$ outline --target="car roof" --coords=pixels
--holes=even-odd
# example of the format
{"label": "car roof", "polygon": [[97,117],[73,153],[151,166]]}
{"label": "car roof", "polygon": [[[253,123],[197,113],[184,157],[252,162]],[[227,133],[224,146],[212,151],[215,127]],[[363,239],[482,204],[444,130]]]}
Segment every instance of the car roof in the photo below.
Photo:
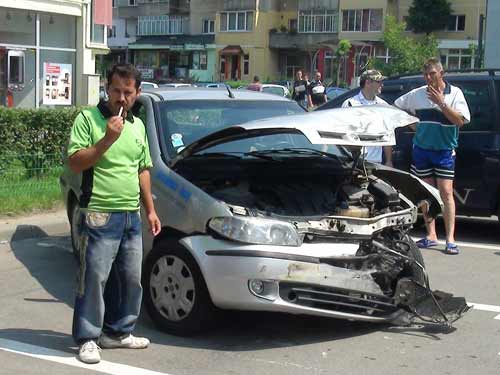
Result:
{"label": "car roof", "polygon": [[[155,94],[165,100],[225,100],[229,99],[229,93],[227,88],[216,88],[194,87],[180,87],[176,88],[162,87],[158,87],[160,88],[143,90],[143,93],[150,93]],[[291,102],[291,100],[277,95],[248,90],[230,90],[234,97],[233,99],[242,100],[282,101]]]}

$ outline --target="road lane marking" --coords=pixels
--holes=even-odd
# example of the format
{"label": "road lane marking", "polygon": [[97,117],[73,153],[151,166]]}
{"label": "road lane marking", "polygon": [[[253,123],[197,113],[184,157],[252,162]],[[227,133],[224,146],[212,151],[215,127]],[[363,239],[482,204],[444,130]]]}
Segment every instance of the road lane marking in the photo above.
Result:
{"label": "road lane marking", "polygon": [[[500,246],[496,245],[490,245],[481,243],[467,242],[463,242],[459,241],[461,242],[455,242],[456,245],[466,247],[472,247],[485,249],[492,250],[499,250],[500,252]],[[437,241],[439,245],[446,245],[446,241],[439,240]],[[414,237],[411,238],[415,241],[416,241],[420,238]],[[430,249],[436,249],[434,248],[436,247],[432,248]]]}
{"label": "road lane marking", "polygon": [[68,353],[39,346],[24,343],[12,340],[4,339],[0,339],[0,350],[48,361],[54,362],[70,366],[88,369],[106,374],[115,375],[170,375],[166,373],[162,373],[145,369],[107,361],[101,361],[100,363],[91,365],[80,362],[76,357]]}
{"label": "road lane marking", "polygon": [[[500,306],[491,305],[481,304],[470,302],[466,303],[473,308],[473,309],[482,311],[495,312],[500,313]],[[496,320],[500,320],[500,314],[496,316],[493,318]]]}

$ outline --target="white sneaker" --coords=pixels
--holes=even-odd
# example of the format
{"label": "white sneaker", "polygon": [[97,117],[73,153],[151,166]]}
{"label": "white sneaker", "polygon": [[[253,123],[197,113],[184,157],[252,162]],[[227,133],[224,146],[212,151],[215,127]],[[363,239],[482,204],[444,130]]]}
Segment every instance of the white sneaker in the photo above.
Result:
{"label": "white sneaker", "polygon": [[83,362],[88,364],[92,364],[99,363],[101,359],[101,354],[100,356],[101,349],[94,340],[89,340],[84,343],[79,347],[79,351],[78,358]]}
{"label": "white sneaker", "polygon": [[150,343],[149,339],[142,337],[136,337],[131,334],[121,339],[112,337],[102,334],[99,340],[101,347],[106,349],[117,348],[139,349],[143,349],[148,347]]}

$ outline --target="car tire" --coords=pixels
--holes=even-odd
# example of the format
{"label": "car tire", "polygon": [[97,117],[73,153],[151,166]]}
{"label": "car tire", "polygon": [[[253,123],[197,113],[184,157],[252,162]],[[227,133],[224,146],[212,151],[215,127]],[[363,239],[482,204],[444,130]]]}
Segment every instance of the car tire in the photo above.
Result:
{"label": "car tire", "polygon": [[145,307],[154,322],[161,330],[171,334],[181,336],[191,336],[211,328],[215,319],[216,309],[211,300],[204,278],[196,261],[187,250],[174,239],[160,241],[154,245],[145,262],[142,275]]}
{"label": "car tire", "polygon": [[78,202],[73,198],[69,206],[68,215],[70,226],[71,243],[72,247],[73,255],[79,260],[79,245],[81,241],[80,227],[81,213]]}

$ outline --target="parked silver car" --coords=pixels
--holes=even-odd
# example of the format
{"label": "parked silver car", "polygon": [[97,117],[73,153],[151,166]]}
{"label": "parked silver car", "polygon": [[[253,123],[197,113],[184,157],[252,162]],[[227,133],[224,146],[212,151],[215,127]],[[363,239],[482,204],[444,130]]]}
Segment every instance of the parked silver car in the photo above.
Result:
{"label": "parked silver car", "polygon": [[[180,89],[174,91],[146,93],[139,98],[139,114],[146,123],[153,164],[152,186],[156,207],[164,227],[159,237],[153,239],[144,231],[145,258],[143,274],[144,299],[149,314],[158,326],[169,333],[189,336],[212,325],[217,308],[262,311],[272,311],[376,322],[409,322],[414,318],[449,324],[467,310],[465,300],[445,294],[431,293],[421,253],[407,233],[417,218],[417,202],[428,201],[432,214],[439,214],[442,203],[435,189],[407,173],[364,161],[358,146],[394,144],[394,128],[414,123],[417,119],[391,107],[357,107],[305,114],[296,103],[277,96],[254,92],[211,89]],[[79,194],[77,179],[66,171],[61,180],[74,228]]]}

